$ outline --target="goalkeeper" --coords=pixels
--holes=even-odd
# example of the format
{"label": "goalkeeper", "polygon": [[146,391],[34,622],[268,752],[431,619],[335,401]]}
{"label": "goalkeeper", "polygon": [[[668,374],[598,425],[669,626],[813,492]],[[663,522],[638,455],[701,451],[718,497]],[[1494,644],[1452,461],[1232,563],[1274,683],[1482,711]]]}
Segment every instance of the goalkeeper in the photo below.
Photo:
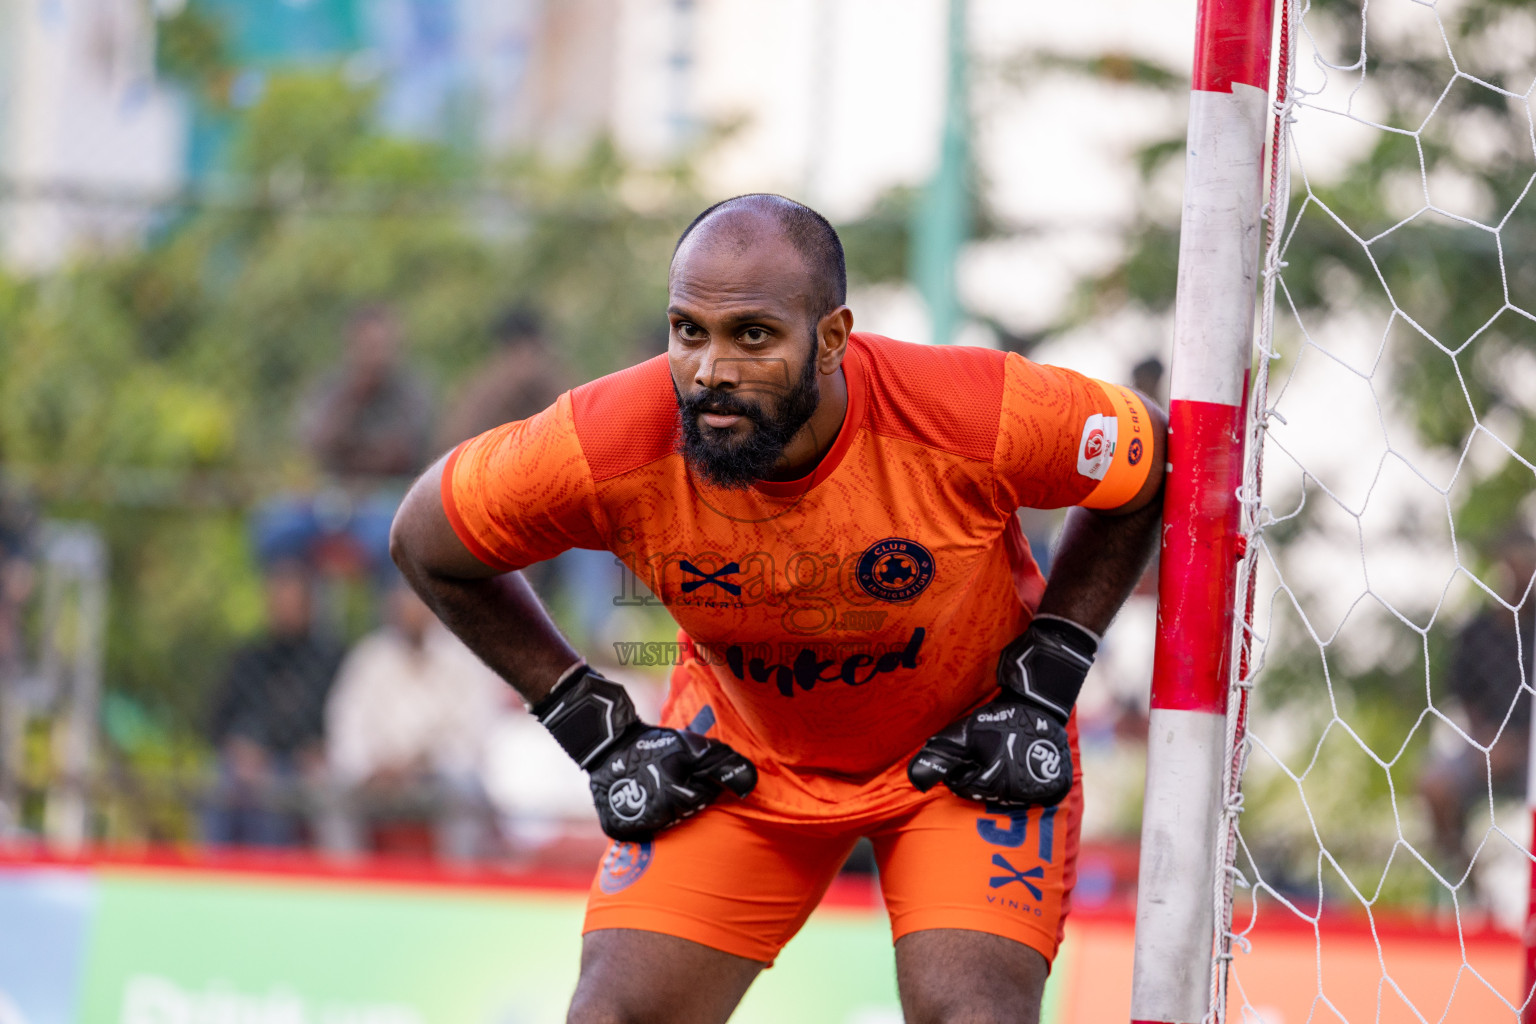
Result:
{"label": "goalkeeper", "polygon": [[[610,846],[591,888],[572,1021],[724,1022],[753,980],[803,924],[859,837],[872,841],[892,928],[900,996],[909,1021],[1034,1020],[1073,886],[1081,806],[1072,707],[1103,631],[1141,574],[1157,534],[1165,426],[1161,412],[1133,391],[991,350],[913,345],[852,331],[841,242],[820,215],[783,197],[751,194],[706,209],[682,235],[670,266],[667,353],[564,394],[547,410],[466,441],[433,466],[410,490],[392,530],[395,561],[444,622],[516,688],[566,751],[586,770]],[[562,637],[517,570],[574,547],[612,550],[666,605],[680,626],[681,655],[659,723],[640,722],[622,688],[601,676]],[[1016,509],[1079,506],[1068,515],[1048,585],[1022,539]]]}

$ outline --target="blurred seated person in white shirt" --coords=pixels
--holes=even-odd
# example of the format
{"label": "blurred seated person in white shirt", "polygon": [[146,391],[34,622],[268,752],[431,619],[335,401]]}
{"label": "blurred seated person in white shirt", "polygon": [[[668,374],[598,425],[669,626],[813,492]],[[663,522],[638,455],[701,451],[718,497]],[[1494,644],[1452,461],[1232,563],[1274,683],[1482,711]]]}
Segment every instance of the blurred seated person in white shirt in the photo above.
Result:
{"label": "blurred seated person in white shirt", "polygon": [[491,817],[481,778],[484,743],[490,728],[514,693],[440,624],[418,597],[401,581],[387,594],[385,626],[361,639],[343,661],[326,707],[327,752],[333,790],[321,839],[330,851],[347,856],[369,849],[374,828],[391,823],[422,822],[430,825],[436,856],[457,863],[485,855]]}
{"label": "blurred seated person in white shirt", "polygon": [[[499,832],[506,845],[505,854],[514,862],[556,869],[577,866],[584,872],[600,858],[609,841],[599,827],[587,776],[539,721],[524,709],[521,700],[513,700],[493,725],[486,740],[484,778],[490,801],[497,812]],[[628,668],[607,661],[600,662],[602,674],[624,686],[642,716],[659,716],[667,688],[666,668]],[[624,627],[642,636],[644,621],[630,616]]]}

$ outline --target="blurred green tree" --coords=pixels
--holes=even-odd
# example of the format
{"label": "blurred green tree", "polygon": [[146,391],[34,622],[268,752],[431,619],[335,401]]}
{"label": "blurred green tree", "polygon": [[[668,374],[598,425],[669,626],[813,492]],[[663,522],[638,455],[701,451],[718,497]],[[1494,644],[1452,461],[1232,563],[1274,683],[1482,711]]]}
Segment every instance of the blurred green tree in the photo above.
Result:
{"label": "blurred green tree", "polygon": [[[200,187],[159,205],[147,245],[83,254],[63,269],[33,276],[0,273],[0,459],[41,498],[48,516],[93,521],[107,537],[112,562],[106,657],[106,729],[119,775],[136,767],[147,777],[102,816],[113,831],[164,838],[190,830],[186,799],[171,811],[144,787],[191,785],[207,749],[200,742],[209,700],[233,644],[261,627],[262,599],[247,528],[248,511],[263,497],[317,485],[318,473],[295,431],[295,403],[315,379],[341,359],[344,320],[359,305],[387,301],[403,319],[409,359],[435,393],[450,394],[492,351],[491,324],[509,306],[536,309],[576,381],[610,372],[663,349],[667,266],[677,233],[705,203],[692,171],[697,151],[662,167],[635,167],[603,138],[573,162],[555,163],[525,152],[491,160],[438,142],[391,137],[377,128],[375,88],[325,64],[267,71],[253,103],[237,110],[229,101],[234,69],[216,21],[194,2],[160,24],[160,72],[228,126],[227,167]],[[897,192],[847,229],[854,282],[898,281],[905,271],[910,195]]]}
{"label": "blurred green tree", "polygon": [[[1352,0],[1326,0],[1309,5],[1306,25],[1334,68],[1331,88],[1359,86],[1354,116],[1365,130],[1335,141],[1345,165],[1309,179],[1296,166],[1281,301],[1295,304],[1301,322],[1317,322],[1365,308],[1402,321],[1386,345],[1376,391],[1383,404],[1412,420],[1423,443],[1459,457],[1480,423],[1518,416],[1522,426],[1506,439],[1528,462],[1536,453],[1536,404],[1516,387],[1536,339],[1532,323],[1536,305],[1536,212],[1523,200],[1535,173],[1530,116],[1524,102],[1495,90],[1527,91],[1536,72],[1536,53],[1515,41],[1536,30],[1536,11],[1505,0],[1477,0],[1438,15],[1430,9],[1409,22],[1382,17],[1363,33],[1361,6]],[[1067,330],[1131,306],[1157,315],[1171,312],[1177,273],[1178,209],[1167,202],[1166,182],[1182,166],[1183,138],[1158,139],[1134,153],[1145,194],[1126,236],[1125,256],[1110,271],[1082,282],[1070,313],[1056,329]],[[1531,489],[1530,468],[1513,462],[1456,495],[1457,537],[1482,547],[1500,533]],[[1136,89],[1183,93],[1188,77],[1144,59],[1117,55],[1086,58],[1049,54],[1020,61],[1008,70],[1013,75],[1065,70]],[[1297,71],[1299,85],[1317,87],[1317,69],[1305,65]],[[1335,162],[1321,138],[1311,153]],[[1309,127],[1329,116],[1307,110]]]}
{"label": "blurred green tree", "polygon": [[[479,168],[442,145],[381,136],[371,118],[374,94],[332,70],[316,69],[271,75],[259,101],[238,119],[230,178],[240,189],[186,195],[160,211],[162,226],[147,247],[85,255],[64,269],[37,276],[0,275],[0,450],[10,471],[38,492],[49,515],[93,521],[108,538],[112,562],[106,681],[116,707],[133,700],[158,723],[155,729],[115,729],[126,737],[173,737],[194,761],[207,703],[232,643],[260,626],[260,592],[246,533],[246,512],[263,495],[314,485],[316,472],[294,431],[294,405],[300,394],[340,357],[342,322],[361,303],[388,301],[402,314],[411,360],[434,390],[444,393],[473,371],[494,345],[488,328],[501,310],[516,303],[539,309],[575,371],[584,377],[615,370],[656,339],[665,304],[665,267],[675,233],[698,204],[684,168],[646,174],[645,187],[660,198],[651,212],[638,212],[619,197],[639,176],[604,142],[571,166],[551,166],[530,158]],[[164,742],[144,757],[164,766]]]}

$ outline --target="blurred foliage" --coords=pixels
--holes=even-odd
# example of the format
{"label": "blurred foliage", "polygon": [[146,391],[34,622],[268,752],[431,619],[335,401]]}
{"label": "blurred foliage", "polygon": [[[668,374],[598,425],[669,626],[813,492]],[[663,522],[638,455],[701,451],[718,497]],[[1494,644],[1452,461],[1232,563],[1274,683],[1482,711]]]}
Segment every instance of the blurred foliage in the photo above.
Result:
{"label": "blurred foliage", "polygon": [[850,286],[876,284],[903,280],[910,265],[911,229],[919,194],[917,188],[895,187],[882,194],[859,221],[838,227],[847,260]]}
{"label": "blurred foliage", "polygon": [[[0,273],[0,460],[38,496],[48,517],[94,522],[106,538],[111,560],[105,675],[108,801],[99,824],[112,836],[179,838],[191,833],[186,775],[206,769],[203,737],[208,706],[234,645],[262,628],[262,597],[246,517],[265,496],[315,488],[319,473],[296,436],[295,405],[317,379],[341,359],[346,317],[362,305],[388,302],[403,319],[410,362],[441,400],[469,380],[493,350],[492,323],[514,305],[538,311],[573,383],[616,370],[662,350],[667,268],[677,234],[705,204],[691,170],[697,151],[664,167],[633,167],[603,138],[572,162],[554,163],[524,152],[490,160],[438,142],[388,136],[376,126],[377,91],[326,65],[267,71],[250,107],[229,109],[230,68],[215,23],[194,2],[159,24],[159,71],[231,125],[229,160],[214,188],[181,196],[154,212],[150,242],[142,248],[98,251],[41,276]],[[848,231],[851,276],[858,284],[899,279],[905,271],[910,195],[893,192]]]}
{"label": "blurred foliage", "polygon": [[198,3],[186,3],[175,13],[157,22],[155,55],[158,75],[166,81],[178,84],[212,106],[221,107],[227,102],[230,67],[224,34],[217,20]]}
{"label": "blurred foliage", "polygon": [[1018,88],[1029,88],[1040,76],[1058,73],[1081,76],[1116,85],[1125,85],[1172,91],[1187,90],[1189,83],[1187,74],[1167,67],[1149,58],[1125,52],[1108,52],[1085,55],[1081,54],[1032,50],[997,61],[990,71],[999,82]]}
{"label": "blurred foliage", "polygon": [[493,185],[478,202],[461,198],[468,169],[456,155],[429,144],[381,137],[372,127],[372,95],[330,71],[272,75],[260,101],[240,120],[235,175],[252,184],[249,203],[190,203],[142,250],[100,254],[45,276],[0,278],[0,450],[13,471],[39,491],[49,516],[94,521],[107,538],[112,561],[105,679],[110,692],[148,709],[158,728],[107,736],[147,770],[166,762],[172,738],[200,735],[208,702],[233,643],[261,626],[261,598],[247,537],[246,512],[263,495],[311,486],[316,476],[294,433],[297,398],[340,356],[342,322],[358,304],[388,300],[406,323],[411,360],[439,394],[450,393],[491,350],[490,323],[507,305],[528,304],[545,312],[553,338],[583,377],[616,369],[663,317],[666,257],[684,210],[697,205],[684,173],[671,175],[663,213],[637,214],[614,197],[627,171],[605,144],[570,169],[527,163],[490,169]]}
{"label": "blurred foliage", "polygon": [[[1447,37],[1443,40],[1429,15],[1409,31],[1373,31],[1368,38],[1369,72],[1363,77],[1372,119],[1394,130],[1375,130],[1369,147],[1341,172],[1311,183],[1315,201],[1301,205],[1307,187],[1299,169],[1295,177],[1282,291],[1276,306],[1293,301],[1305,323],[1364,308],[1382,315],[1401,310],[1394,331],[1376,381],[1378,398],[1413,420],[1422,443],[1460,455],[1477,425],[1505,410],[1525,424],[1508,442],[1528,459],[1536,455],[1536,403],[1514,385],[1526,377],[1511,369],[1536,348],[1532,319],[1536,302],[1536,208],[1521,202],[1536,170],[1526,107],[1466,78],[1457,79],[1445,46],[1463,59],[1463,70],[1493,84],[1529,85],[1532,54],[1505,41],[1536,31],[1536,13],[1525,5],[1479,0],[1442,13]],[[1127,235],[1126,257],[1107,273],[1084,282],[1063,330],[1130,305],[1159,314],[1171,310],[1177,278],[1178,212],[1149,201]],[[1484,549],[1516,515],[1519,504],[1531,491],[1530,472],[1515,464],[1457,493],[1458,537]],[[1072,70],[1136,88],[1185,90],[1189,79],[1134,57],[1035,57],[1031,69]],[[1353,60],[1360,36],[1360,6],[1348,0],[1331,0],[1310,5],[1307,27],[1342,64]],[[1134,153],[1144,184],[1149,185],[1184,153],[1181,136],[1157,140]],[[1425,210],[1427,202],[1500,231],[1500,237],[1450,216]],[[1316,76],[1303,66],[1297,79],[1304,84]],[[1335,78],[1356,81],[1352,72],[1334,71]],[[1279,380],[1287,363],[1270,370]]]}
{"label": "blurred foliage", "polygon": [[[1313,708],[1303,739],[1279,752],[1260,746],[1253,750],[1244,782],[1245,811],[1242,824],[1247,850],[1238,860],[1238,868],[1248,874],[1250,856],[1259,866],[1264,883],[1298,904],[1304,912],[1316,913],[1319,894],[1350,909],[1435,905],[1434,880],[1409,853],[1398,849],[1398,827],[1406,817],[1406,840],[1427,849],[1426,834],[1413,826],[1411,813],[1404,814],[1403,802],[1413,800],[1418,760],[1410,755],[1393,765],[1408,736],[1399,715],[1384,701],[1356,701],[1346,693],[1336,721],[1325,695]],[[1389,871],[1389,864],[1411,863],[1417,872]]]}

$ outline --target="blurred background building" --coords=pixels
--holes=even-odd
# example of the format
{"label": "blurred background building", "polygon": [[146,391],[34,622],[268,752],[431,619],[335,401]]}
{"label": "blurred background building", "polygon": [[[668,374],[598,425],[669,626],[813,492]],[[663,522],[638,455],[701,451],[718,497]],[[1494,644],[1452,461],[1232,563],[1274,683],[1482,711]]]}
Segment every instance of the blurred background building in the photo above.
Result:
{"label": "blurred background building", "polygon": [[[175,96],[158,81],[155,69],[155,24],[151,8],[138,2],[36,3],[8,0],[0,9],[0,159],[5,181],[4,256],[13,267],[38,269],[53,267],[81,248],[141,239],[151,213],[141,205],[110,202],[113,192],[121,199],[172,189],[182,180],[186,122]],[[72,201],[72,190],[89,202]]]}

